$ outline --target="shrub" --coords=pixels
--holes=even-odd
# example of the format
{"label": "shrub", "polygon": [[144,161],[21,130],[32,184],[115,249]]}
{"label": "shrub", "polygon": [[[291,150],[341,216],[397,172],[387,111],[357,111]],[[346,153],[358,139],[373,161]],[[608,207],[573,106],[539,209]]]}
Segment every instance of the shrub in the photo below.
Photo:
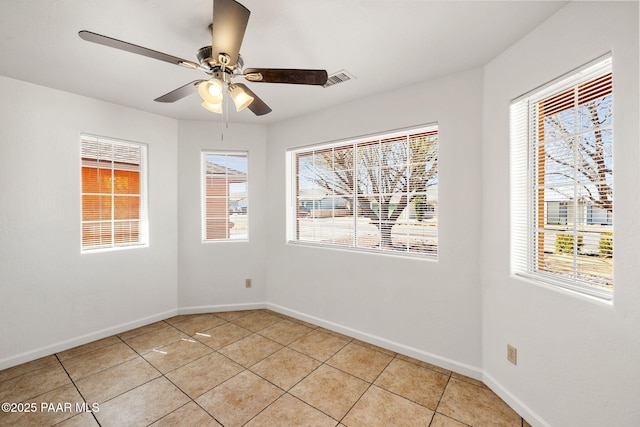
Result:
{"label": "shrub", "polygon": [[[556,253],[567,253],[574,254],[574,239],[573,235],[569,234],[563,234],[561,233],[556,235],[555,247]],[[583,244],[583,236],[578,234],[577,239],[578,252],[580,252],[582,248]]]}
{"label": "shrub", "polygon": [[605,237],[600,237],[599,244],[599,252],[600,256],[607,257],[613,257],[613,245],[612,232],[602,232],[601,235]]}
{"label": "shrub", "polygon": [[419,222],[423,220],[425,216],[426,206],[426,196],[419,195],[414,197],[413,201],[415,210],[415,214],[416,218]]}

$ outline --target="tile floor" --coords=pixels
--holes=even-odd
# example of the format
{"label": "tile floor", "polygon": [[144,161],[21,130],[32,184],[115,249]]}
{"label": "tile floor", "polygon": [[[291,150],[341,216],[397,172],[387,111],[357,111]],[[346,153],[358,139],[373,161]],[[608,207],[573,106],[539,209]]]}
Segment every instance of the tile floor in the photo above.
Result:
{"label": "tile floor", "polygon": [[493,426],[521,427],[530,425],[480,382],[435,366],[266,310],[177,316],[1,371],[0,376],[0,402],[14,402],[10,412],[0,411],[0,425],[24,426],[244,426],[367,426],[425,426],[438,427]]}

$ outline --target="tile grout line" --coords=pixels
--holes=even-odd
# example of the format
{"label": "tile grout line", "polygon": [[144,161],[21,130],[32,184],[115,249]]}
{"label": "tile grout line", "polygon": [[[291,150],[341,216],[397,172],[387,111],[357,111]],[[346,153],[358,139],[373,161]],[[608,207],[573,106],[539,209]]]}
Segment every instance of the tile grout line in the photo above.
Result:
{"label": "tile grout line", "polygon": [[[248,419],[243,424],[248,423],[267,410],[282,399],[287,395],[327,416],[332,420],[336,421],[336,425],[342,423],[346,417],[350,414],[367,393],[375,386],[382,390],[388,392],[405,400],[429,409],[427,406],[379,385],[375,384],[389,367],[396,360],[409,363],[413,365],[436,373],[440,375],[446,375],[446,380],[433,411],[429,425],[434,425],[434,420],[437,414],[448,419],[458,422],[467,426],[467,424],[457,419],[437,411],[442,404],[444,396],[450,386],[452,386],[452,378],[459,381],[481,388],[481,385],[466,380],[466,377],[459,378],[451,371],[447,370],[448,374],[443,372],[421,364],[419,360],[415,359],[405,360],[400,353],[394,352],[388,353],[381,350],[387,350],[374,345],[334,331],[328,330],[324,330],[319,326],[308,323],[304,324],[292,321],[292,318],[271,314],[270,310],[250,310],[247,313],[229,320],[223,317],[212,314],[222,320],[223,322],[204,331],[212,330],[225,325],[232,325],[248,332],[248,335],[225,344],[224,346],[217,349],[195,337],[197,331],[191,334],[181,328],[180,323],[188,321],[189,319],[182,320],[173,324],[166,321],[174,318],[165,319],[160,321],[165,325],[160,328],[170,327],[190,339],[211,351],[205,354],[187,362],[179,362],[175,368],[173,363],[166,365],[171,367],[171,370],[164,373],[152,363],[146,359],[145,355],[149,355],[151,351],[144,353],[139,352],[127,342],[131,340],[152,333],[158,329],[151,330],[138,335],[131,336],[126,340],[118,334],[111,335],[117,339],[115,343],[93,349],[84,353],[78,354],[64,360],[65,361],[84,356],[122,343],[135,354],[131,359],[125,360],[108,367],[104,368],[78,379],[78,381],[91,377],[112,368],[120,366],[128,362],[138,359],[151,366],[158,376],[139,384],[134,387],[104,401],[103,403],[109,402],[124,394],[148,384],[156,379],[163,378],[188,398],[187,402],[156,419],[150,422],[151,424],[156,422],[169,416],[176,411],[181,409],[192,402],[201,410],[213,418],[219,425],[224,425],[195,400],[241,374],[247,371],[277,388],[283,392],[278,397]],[[346,411],[344,415],[338,420],[324,411],[291,393],[293,389],[319,369],[324,367],[323,365],[363,381],[367,384],[366,388]],[[220,356],[229,361],[241,367],[241,370],[225,380],[193,398],[168,377],[169,374],[213,354]],[[319,364],[314,368],[305,374],[291,386],[285,389],[259,374],[253,370],[255,366],[277,353],[285,348],[293,351],[300,355],[307,357]],[[386,356],[391,356],[387,362],[377,375],[370,381],[362,378],[358,375],[354,374],[330,364],[332,359],[339,353],[351,344],[359,346]],[[220,352],[223,349],[252,336],[256,336],[278,345],[278,349],[260,358],[246,367],[230,357]],[[347,341],[322,361],[290,346],[314,332],[317,332],[323,335],[335,336]],[[281,323],[285,321],[292,322],[310,329],[292,340],[286,339],[282,339],[287,345],[275,340],[284,337],[289,337],[296,334],[287,335],[288,331],[284,328],[279,330],[283,335],[273,335],[276,339],[263,335],[265,330]],[[249,316],[256,315],[256,323],[241,322],[255,329],[257,325],[267,324],[271,319],[267,320],[260,317],[259,313],[263,312],[279,318],[267,326],[261,327],[257,330],[249,329],[236,322]],[[61,352],[53,354],[57,363],[64,371],[82,400],[87,404],[87,400],[63,363],[59,356]],[[321,350],[318,350],[321,354],[323,350],[332,349],[334,345],[325,345],[323,340],[319,340]],[[160,349],[180,342],[180,338],[156,348]],[[520,427],[524,427],[526,421],[518,414],[520,422],[516,424]],[[95,413],[92,412],[92,416],[99,427],[101,424],[98,420]],[[82,414],[81,411],[67,419],[71,419]],[[187,330],[192,329],[193,324],[198,324],[197,321],[192,324],[188,325]],[[30,372],[29,371],[15,377],[17,378]],[[232,333],[227,337],[236,337]],[[81,369],[79,372],[85,371],[87,369]],[[289,383],[284,380],[283,385]],[[295,376],[286,378],[295,379]],[[52,389],[55,390],[65,385]],[[311,341],[305,345],[311,345]],[[317,344],[313,343],[313,349]],[[361,372],[357,368],[356,372]],[[279,380],[276,375],[275,380]],[[200,315],[197,313],[192,316]],[[126,331],[121,334],[123,334],[130,331]],[[90,366],[91,369],[96,368]],[[114,358],[111,360],[118,360]]]}
{"label": "tile grout line", "polygon": [[[397,352],[389,361],[385,366],[378,374],[369,384],[367,388],[354,403],[348,410],[345,414],[339,421],[341,424],[344,420],[357,404],[368,391],[373,387],[375,382],[380,376],[386,370],[393,360],[397,357]],[[383,354],[385,353],[379,352]],[[373,350],[376,351],[378,350]],[[382,389],[385,390],[387,389]]]}
{"label": "tile grout line", "polygon": [[[438,413],[438,409],[442,401],[442,399],[444,395],[452,377],[451,371],[447,376],[447,380],[445,385],[442,390],[442,392],[434,409],[434,418],[436,413]],[[455,420],[458,421],[460,420]]]}
{"label": "tile grout line", "polygon": [[[58,361],[58,362],[67,375],[69,379],[78,393],[85,403],[86,404],[88,403],[87,400],[82,393],[73,379],[70,375],[65,366],[64,366],[56,353],[54,355]],[[92,410],[91,414],[93,418],[96,422],[98,426],[101,426],[101,424]],[[69,418],[70,419],[80,415],[81,414],[76,414]]]}
{"label": "tile grout line", "polygon": [[[246,367],[222,353],[219,350],[251,336],[256,335],[275,342],[280,345],[283,345],[260,334],[259,332],[269,327],[268,326],[257,331],[253,331],[235,323],[231,320],[222,319],[226,321],[218,327],[228,323],[230,323],[252,333],[246,337],[239,339],[229,343],[220,349],[216,349],[207,345],[197,340],[196,341],[210,348],[213,352],[242,367],[243,369],[200,395],[201,396],[207,393],[238,376],[242,373],[247,371],[268,382],[283,391],[283,394],[256,414],[250,419],[247,422],[256,417],[257,415],[265,410],[287,393],[286,391],[251,370],[250,368],[275,353],[272,353],[257,361],[248,367]],[[176,384],[163,374],[163,376],[181,391],[194,403],[213,418],[218,424],[223,425],[214,415],[210,413],[193,398],[189,395]],[[188,365],[213,353],[208,353],[208,354],[187,363],[171,371],[167,372],[167,374]],[[167,414],[161,418],[164,418],[170,414]],[[238,318],[246,317],[244,315]],[[274,324],[279,323],[282,319]],[[286,349],[286,346],[281,347]]]}
{"label": "tile grout line", "polygon": [[[339,425],[341,421],[336,419],[332,416],[324,411],[290,393],[291,390],[307,378],[314,372],[324,365],[339,370],[344,373],[353,376],[353,375],[325,363],[352,342],[353,342],[353,337],[324,361],[321,361],[315,358],[290,347],[290,345],[305,336],[317,330],[317,328],[312,328],[312,330],[295,339],[286,345],[281,344],[276,341],[262,335],[257,332],[253,333],[284,346],[282,348],[287,348],[297,353],[319,362],[319,365],[304,376],[294,384],[287,390],[282,389],[281,387],[251,370],[251,368],[272,355],[276,353],[275,352],[269,355],[245,369],[247,370],[273,385],[283,391],[284,393],[252,417],[247,423],[261,413],[265,411],[283,397],[283,396],[288,395],[316,410],[334,420]],[[267,327],[260,330],[261,331],[269,327]]]}
{"label": "tile grout line", "polygon": [[[273,324],[258,330],[259,331],[253,331],[235,323],[232,321],[226,321],[226,323],[231,323],[236,326],[251,332],[248,336],[229,343],[220,349],[213,349],[214,352],[234,363],[242,367],[243,369],[229,378],[201,394],[201,396],[210,392],[221,385],[231,380],[244,372],[249,372],[283,391],[283,392],[279,397],[257,413],[253,415],[250,419],[246,421],[243,425],[249,422],[276,402],[281,399],[284,395],[288,394],[287,391],[255,372],[250,369],[252,367],[284,348],[288,348],[288,347],[260,334],[259,332],[273,325]],[[218,351],[253,335],[257,335],[263,338],[276,343],[283,347],[257,361],[251,365],[247,367],[230,358],[230,357]],[[225,426],[214,415],[210,413],[187,394],[187,395],[191,400],[208,414],[218,423],[223,426]],[[280,323],[283,319],[274,323],[275,324]],[[187,366],[192,361],[182,366]],[[176,385],[181,391],[184,391]]]}
{"label": "tile grout line", "polygon": [[[289,347],[292,343],[316,330],[318,328],[313,328],[302,336],[298,337],[286,345],[282,344],[275,340],[261,334],[262,331],[287,319],[280,318],[280,320],[270,325],[254,331],[238,324],[232,321],[226,321],[226,323],[231,323],[239,327],[249,331],[251,335],[240,339],[226,345],[224,348],[236,342],[240,341],[253,335],[256,335],[282,346],[282,347],[274,352],[267,355],[251,365],[246,367],[222,353],[219,352],[220,349],[211,349],[232,362],[237,364],[243,368],[243,370],[207,391],[203,394],[207,393],[224,383],[230,381],[238,375],[246,371],[251,373],[266,381],[284,392],[279,397],[257,413],[253,415],[250,419],[246,421],[247,423],[256,417],[261,413],[265,411],[279,400],[283,398],[283,396],[288,395],[319,411],[337,422],[336,425],[340,424],[341,420],[337,420],[323,411],[307,402],[288,392],[323,365],[339,370],[344,373],[353,376],[352,374],[330,365],[325,362],[329,360],[348,345],[354,342],[354,339],[350,337],[347,343],[339,349],[337,350],[323,362],[311,357],[311,358],[321,363],[318,366],[289,388],[289,390],[285,390],[276,384],[256,373],[251,368],[284,348],[288,348],[291,350],[308,357],[310,356]],[[219,424],[223,425],[215,416],[202,407],[183,390],[170,380],[167,378],[168,380],[189,397],[189,399],[195,403],[216,420]],[[367,389],[367,391],[372,384],[371,382]],[[174,328],[179,329],[175,325]],[[162,375],[166,377],[166,375],[161,373]],[[353,377],[357,378],[359,377],[355,376]],[[188,363],[194,362],[192,361]],[[176,368],[175,370],[180,368]]]}
{"label": "tile grout line", "polygon": [[[167,375],[168,374],[188,365],[209,355],[215,353],[237,364],[237,362],[234,361],[218,351],[217,349],[213,348],[206,344],[197,340],[195,341],[211,349],[213,351],[202,356],[185,364],[165,373],[162,372],[150,362],[141,354],[134,349],[125,342],[138,356],[147,362],[151,366],[164,378],[179,390],[188,398],[188,402],[183,405],[164,415],[158,419],[152,421],[150,425],[168,416],[174,412],[182,408],[190,403],[194,403],[206,413],[212,417],[218,424],[223,425],[214,415],[210,413],[185,391],[171,380]],[[164,323],[183,333],[191,338],[191,335],[175,326],[163,320]],[[225,322],[210,329],[212,329],[233,322],[221,318]],[[128,392],[152,381],[160,377],[157,377],[121,394]],[[224,381],[223,383],[233,378],[245,370],[246,368]],[[178,342],[177,340],[162,347],[164,347]],[[204,394],[214,389],[213,388],[204,392]],[[220,382],[216,387],[221,384]],[[240,327],[242,326],[236,325],[236,326]],[[237,340],[233,342],[240,341]],[[140,336],[145,334],[141,334]],[[240,366],[245,367],[238,364]]]}

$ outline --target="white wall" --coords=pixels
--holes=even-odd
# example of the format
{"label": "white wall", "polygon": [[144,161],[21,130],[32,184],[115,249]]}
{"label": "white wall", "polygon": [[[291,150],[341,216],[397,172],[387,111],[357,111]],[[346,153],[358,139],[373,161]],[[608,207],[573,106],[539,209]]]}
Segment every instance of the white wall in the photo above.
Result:
{"label": "white wall", "polygon": [[[640,424],[640,347],[639,224],[640,199],[638,75],[638,2],[573,2],[485,67],[371,97],[270,126],[231,124],[220,142],[220,122],[182,122],[6,78],[0,79],[0,369],[177,313],[265,306],[342,331],[412,356],[483,379],[534,425],[631,426]],[[615,299],[611,306],[509,276],[509,100],[608,51],[613,50],[615,99]],[[285,242],[285,155],[286,149],[432,122],[440,125],[440,252],[438,262],[290,245]],[[80,255],[80,208],[79,133],[84,132],[149,143],[150,248]],[[200,242],[200,150],[209,148],[249,150],[250,242],[205,243]],[[509,364],[505,358],[507,342],[518,347],[518,367]],[[244,278],[253,278],[253,289],[244,288]]]}
{"label": "white wall", "polygon": [[[0,240],[0,369],[168,316],[175,312],[177,297],[177,168],[176,159],[177,121],[166,118],[18,81],[0,76]],[[149,187],[150,247],[80,255],[80,147],[79,136],[81,132],[147,143],[149,147]]]}
{"label": "white wall", "polygon": [[[228,310],[263,306],[267,296],[266,257],[266,158],[266,131],[264,126],[233,123],[223,131],[222,123],[218,120],[210,122],[181,121],[179,125],[178,171],[179,181],[179,308],[181,313],[187,313]],[[249,241],[229,242],[201,242],[201,152],[205,149],[232,150],[248,151],[249,210]],[[252,278],[252,288],[245,288],[245,278]]]}
{"label": "white wall", "polygon": [[[425,360],[478,377],[481,371],[480,290],[479,275],[481,180],[480,159],[482,70],[474,70],[349,103],[309,116],[269,126],[267,162],[268,224],[268,302],[271,308],[310,320]],[[438,122],[440,134],[439,175],[439,260],[435,261],[289,245],[285,241],[286,178],[285,173],[286,149],[433,122]],[[338,86],[327,90],[341,90]]]}
{"label": "white wall", "polygon": [[[482,324],[484,380],[535,425],[568,426],[640,426],[640,288],[638,280],[640,276],[640,226],[637,216],[640,209],[638,186],[640,179],[638,85],[638,4],[634,2],[573,2],[485,67],[484,89],[483,178]],[[613,52],[614,83],[615,245],[615,290],[613,306],[509,276],[509,106],[510,100],[609,51]],[[510,365],[506,360],[507,342],[518,347],[518,366]]]}

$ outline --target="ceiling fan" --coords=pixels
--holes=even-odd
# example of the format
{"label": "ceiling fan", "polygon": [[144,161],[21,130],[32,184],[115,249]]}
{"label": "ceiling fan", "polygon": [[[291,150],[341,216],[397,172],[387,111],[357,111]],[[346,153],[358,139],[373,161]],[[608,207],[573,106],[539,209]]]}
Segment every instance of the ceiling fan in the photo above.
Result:
{"label": "ceiling fan", "polygon": [[239,51],[243,40],[250,13],[248,9],[234,0],[213,0],[213,20],[210,26],[212,37],[212,45],[200,48],[197,52],[198,63],[85,30],[78,33],[82,39],[92,42],[185,67],[203,71],[210,76],[206,79],[195,80],[155,99],[158,102],[172,103],[197,91],[203,100],[202,107],[216,113],[223,113],[223,99],[225,89],[232,99],[238,112],[246,108],[259,116],[272,112],[271,108],[244,84],[232,82],[240,76],[250,82],[314,85],[324,86],[328,78],[326,70],[297,69],[253,68],[243,69],[244,63]]}

